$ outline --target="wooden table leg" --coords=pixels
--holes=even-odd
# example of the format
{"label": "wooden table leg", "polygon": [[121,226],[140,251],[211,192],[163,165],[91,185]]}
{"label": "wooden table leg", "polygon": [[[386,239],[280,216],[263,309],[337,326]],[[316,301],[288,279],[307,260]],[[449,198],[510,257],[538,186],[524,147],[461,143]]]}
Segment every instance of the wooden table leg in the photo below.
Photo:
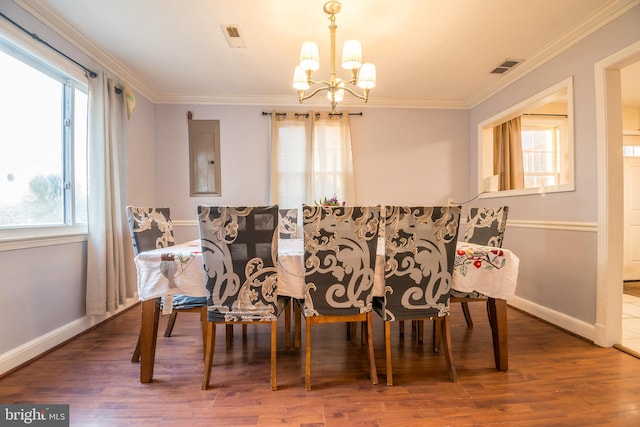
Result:
{"label": "wooden table leg", "polygon": [[508,371],[508,343],[507,310],[507,305],[506,300],[502,299],[488,298],[487,306],[492,333],[494,352],[495,365],[497,370],[502,371]]}
{"label": "wooden table leg", "polygon": [[140,383],[148,383],[152,381],[154,365],[158,326],[160,311],[160,298],[153,298],[155,299],[146,300],[142,302],[141,348],[140,375]]}

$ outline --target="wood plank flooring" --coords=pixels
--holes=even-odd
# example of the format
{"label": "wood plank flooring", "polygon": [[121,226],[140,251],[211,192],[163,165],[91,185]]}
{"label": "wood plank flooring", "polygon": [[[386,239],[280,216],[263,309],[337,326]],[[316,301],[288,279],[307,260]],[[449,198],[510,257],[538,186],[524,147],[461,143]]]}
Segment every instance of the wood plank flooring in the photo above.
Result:
{"label": "wood plank flooring", "polygon": [[[640,425],[640,360],[613,348],[600,348],[509,307],[509,372],[495,371],[490,334],[484,304],[469,304],[476,325],[471,330],[466,327],[459,303],[452,306],[452,338],[458,383],[449,382],[443,355],[431,352],[431,325],[426,325],[425,344],[419,345],[411,336],[409,324],[404,340],[399,338],[397,324],[392,329],[394,387],[385,386],[383,327],[376,315],[373,326],[379,385],[372,385],[369,380],[364,346],[346,341],[344,324],[320,325],[313,329],[312,391],[304,391],[304,350],[285,350],[281,321],[278,338],[277,391],[271,391],[269,379],[269,326],[251,325],[245,338],[237,326],[232,347],[225,348],[223,332],[218,335],[211,387],[208,391],[199,390],[203,368],[198,316],[179,315],[172,338],[158,337],[154,381],[148,385],[139,383],[139,365],[129,362],[138,334],[139,308],[135,307],[24,367],[0,378],[0,403],[70,404],[71,426],[304,426],[635,426]],[[164,328],[166,316],[161,320],[160,331]]]}

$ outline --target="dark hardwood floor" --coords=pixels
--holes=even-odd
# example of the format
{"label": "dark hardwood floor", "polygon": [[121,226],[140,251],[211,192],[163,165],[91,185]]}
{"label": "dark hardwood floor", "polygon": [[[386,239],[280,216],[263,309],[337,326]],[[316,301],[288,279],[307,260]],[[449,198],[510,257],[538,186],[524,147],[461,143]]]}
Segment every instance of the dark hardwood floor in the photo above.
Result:
{"label": "dark hardwood floor", "polygon": [[[129,362],[138,334],[139,308],[135,307],[20,369],[0,378],[0,403],[69,404],[72,426],[335,426],[480,426],[493,425],[516,426],[640,426],[640,360],[613,348],[600,348],[509,307],[509,372],[498,372],[494,368],[490,334],[483,303],[470,304],[476,327],[467,329],[458,303],[453,306],[452,328],[455,362],[458,372],[458,383],[449,382],[443,355],[431,352],[431,325],[427,325],[424,346],[412,339],[409,324],[405,339],[399,339],[397,325],[393,330],[394,387],[385,386],[383,326],[376,317],[374,332],[379,384],[373,385],[369,382],[364,347],[347,342],[343,324],[321,325],[314,329],[312,380],[313,391],[304,391],[304,351],[285,350],[282,323],[278,338],[278,391],[271,391],[269,379],[269,326],[251,326],[245,338],[237,326],[233,345],[225,350],[223,330],[218,333],[211,388],[205,391],[200,390],[203,363],[197,316],[180,315],[171,338],[158,337],[154,382],[140,384],[138,364]],[[164,330],[165,318],[161,320],[160,331]]]}

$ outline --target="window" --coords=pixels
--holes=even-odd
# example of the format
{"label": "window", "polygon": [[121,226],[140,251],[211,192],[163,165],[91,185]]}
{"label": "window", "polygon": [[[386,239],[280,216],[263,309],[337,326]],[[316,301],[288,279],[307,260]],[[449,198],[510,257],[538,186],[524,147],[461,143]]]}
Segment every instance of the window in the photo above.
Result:
{"label": "window", "polygon": [[87,84],[66,74],[26,51],[0,38],[0,67],[3,76],[0,86],[0,239],[86,231],[87,213],[86,203],[87,197]]}
{"label": "window", "polygon": [[354,194],[353,166],[350,133],[349,115],[322,113],[273,113],[272,119],[271,190],[271,200],[284,208],[300,207],[304,203],[314,203],[324,199],[335,197],[340,201],[353,204],[355,199]]}
{"label": "window", "polygon": [[566,151],[566,117],[562,115],[556,116],[543,114],[539,116],[522,116],[522,130],[521,128],[524,172],[524,188],[551,187],[558,186],[564,181],[561,176],[562,171],[568,170],[562,164]]}
{"label": "window", "polygon": [[634,145],[635,146],[630,145],[628,146],[624,146],[623,149],[623,156],[626,157],[640,157],[640,146]]}
{"label": "window", "polygon": [[[572,118],[572,79],[570,78],[507,110],[479,124],[479,191],[481,198],[566,191],[574,191],[574,174]],[[494,128],[518,118],[520,122],[519,133],[515,127],[512,136],[511,149],[494,154],[494,132],[500,132]],[[502,167],[506,151],[515,154],[508,165]],[[521,162],[516,148],[521,146]],[[502,182],[510,182],[510,189],[506,185],[502,187]],[[503,146],[497,146],[504,150]]]}

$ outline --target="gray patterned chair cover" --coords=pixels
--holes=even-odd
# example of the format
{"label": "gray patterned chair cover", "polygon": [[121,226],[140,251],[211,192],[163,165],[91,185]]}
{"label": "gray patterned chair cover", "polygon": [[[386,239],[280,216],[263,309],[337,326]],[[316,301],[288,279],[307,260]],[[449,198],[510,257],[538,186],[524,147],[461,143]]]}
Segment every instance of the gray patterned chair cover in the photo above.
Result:
{"label": "gray patterned chair cover", "polygon": [[290,298],[278,298],[277,292],[278,276],[276,268],[278,233],[278,205],[259,207],[217,207],[200,205],[197,209],[203,258],[204,278],[207,297],[208,318],[209,322],[202,389],[207,389],[209,384],[215,343],[215,324],[252,323],[271,323],[271,373],[272,389],[276,390],[275,363],[276,337],[276,320]]}
{"label": "gray patterned chair cover", "polygon": [[277,272],[278,210],[277,205],[264,207],[214,207],[199,205],[198,212],[208,310],[208,317],[211,322],[255,321],[275,320],[279,313],[277,297]]}
{"label": "gray patterned chair cover", "polygon": [[[493,208],[488,207],[482,208],[469,208],[466,226],[462,241],[487,246],[502,247],[503,238],[506,227],[509,206],[502,206]],[[470,292],[461,292],[456,290],[452,290],[452,296],[458,298],[478,299],[482,300],[487,299],[485,295],[476,291]],[[469,326],[473,325],[468,308],[463,304],[463,309],[465,317]]]}
{"label": "gray patterned chair cover", "polygon": [[373,307],[385,322],[385,329],[387,360],[387,383],[392,386],[391,350],[388,330],[390,322],[397,321],[443,318],[442,326],[445,339],[445,354],[452,381],[457,379],[450,349],[449,314],[449,302],[460,215],[460,206],[436,207],[387,206],[385,223],[385,297],[375,297]]}
{"label": "gray patterned chair cover", "polygon": [[174,239],[172,225],[170,218],[170,208],[147,208],[128,206],[126,209],[130,230],[134,252],[135,256],[141,252],[174,245]]}
{"label": "gray patterned chair cover", "polygon": [[493,208],[470,208],[469,211],[465,231],[463,237],[463,241],[486,246],[501,247],[506,227],[508,212],[508,206],[502,206]]}
{"label": "gray patterned chair cover", "polygon": [[372,311],[372,294],[379,221],[380,207],[346,207],[308,206],[304,208],[304,253],[306,289],[303,310],[305,316],[313,316],[343,314],[357,314]]}
{"label": "gray patterned chair cover", "polygon": [[[127,206],[127,216],[129,223],[133,247],[135,256],[141,252],[174,245],[173,229],[170,217],[170,208],[148,208]],[[172,305],[173,309],[179,309],[194,308],[203,306],[206,302],[206,298],[174,294]]]}
{"label": "gray patterned chair cover", "polygon": [[279,209],[279,239],[296,239],[298,226],[297,227],[298,215],[298,211],[297,207],[292,209]]}
{"label": "gray patterned chair cover", "polygon": [[305,205],[303,209],[305,283],[305,298],[298,302],[306,319],[305,390],[311,390],[311,332],[313,324],[337,322],[362,322],[366,326],[367,342],[367,357],[371,382],[377,384],[378,380],[375,362],[372,329],[372,297],[377,241],[379,230],[380,207],[311,206]]}
{"label": "gray patterned chair cover", "polygon": [[[174,241],[173,230],[170,215],[170,208],[154,208],[127,206],[126,211],[134,253],[135,256],[142,252],[160,248],[174,246]],[[206,303],[205,297],[195,297],[178,294],[174,294],[172,300],[172,308],[175,310],[188,310],[203,307]],[[176,319],[177,312],[173,311],[164,334],[165,338],[170,336]],[[139,338],[131,361],[137,362],[139,360],[140,346]]]}

